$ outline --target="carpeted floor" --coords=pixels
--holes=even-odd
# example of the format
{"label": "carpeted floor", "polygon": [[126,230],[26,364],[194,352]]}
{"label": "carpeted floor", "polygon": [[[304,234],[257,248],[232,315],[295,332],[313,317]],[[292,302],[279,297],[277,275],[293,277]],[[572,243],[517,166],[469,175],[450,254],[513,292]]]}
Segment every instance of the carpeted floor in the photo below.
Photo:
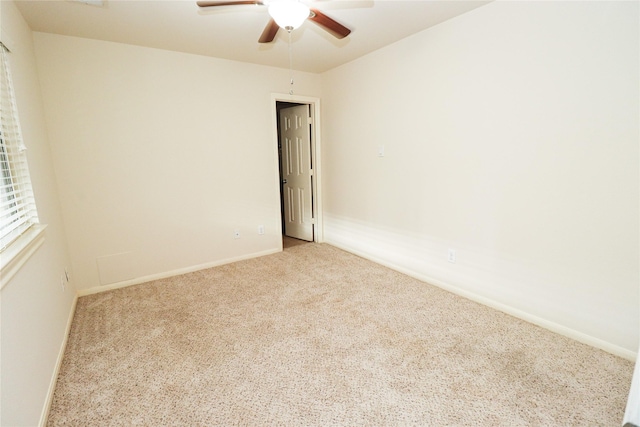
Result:
{"label": "carpeted floor", "polygon": [[294,238],[283,235],[283,248],[285,249],[300,245],[311,243],[307,241]]}
{"label": "carpeted floor", "polygon": [[48,421],[48,426],[233,426],[613,426],[620,425],[633,370],[632,363],[490,309],[324,244],[308,244],[291,247],[280,253],[176,277],[80,298]]}

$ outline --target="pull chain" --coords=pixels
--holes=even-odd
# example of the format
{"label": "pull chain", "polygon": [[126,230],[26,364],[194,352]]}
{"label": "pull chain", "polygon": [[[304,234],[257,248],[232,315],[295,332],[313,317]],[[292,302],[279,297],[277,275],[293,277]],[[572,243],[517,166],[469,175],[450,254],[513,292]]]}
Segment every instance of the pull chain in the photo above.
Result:
{"label": "pull chain", "polygon": [[289,94],[292,95],[294,94],[294,85],[293,70],[292,49],[291,34],[291,30],[288,31],[289,49],[289,58],[290,80],[290,89]]}

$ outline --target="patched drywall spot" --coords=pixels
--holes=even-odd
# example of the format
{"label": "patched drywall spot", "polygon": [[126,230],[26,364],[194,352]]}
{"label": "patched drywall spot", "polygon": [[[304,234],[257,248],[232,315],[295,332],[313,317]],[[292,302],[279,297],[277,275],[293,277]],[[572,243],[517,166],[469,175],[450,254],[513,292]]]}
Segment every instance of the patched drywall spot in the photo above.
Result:
{"label": "patched drywall spot", "polygon": [[133,269],[133,256],[132,252],[124,252],[122,253],[107,255],[96,258],[96,260],[99,276],[100,284],[104,285],[116,283],[135,278],[135,275]]}

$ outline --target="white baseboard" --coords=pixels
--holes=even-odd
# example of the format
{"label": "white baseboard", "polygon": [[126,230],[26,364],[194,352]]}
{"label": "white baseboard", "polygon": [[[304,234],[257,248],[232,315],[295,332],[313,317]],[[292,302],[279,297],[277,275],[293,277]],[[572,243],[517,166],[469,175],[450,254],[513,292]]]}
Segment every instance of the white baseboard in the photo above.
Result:
{"label": "white baseboard", "polygon": [[497,310],[577,341],[605,351],[631,361],[636,361],[637,353],[561,325],[530,314],[485,297],[476,294],[420,273],[415,272],[371,255],[355,248],[344,245],[340,243],[333,242],[329,238],[326,243],[402,273],[455,294]]}
{"label": "white baseboard", "polygon": [[65,330],[64,338],[59,351],[54,370],[47,393],[44,406],[41,415],[39,423],[39,427],[45,427],[47,423],[48,417],[52,403],[56,386],[57,380],[62,364],[67,345],[68,340],[76,308],[78,297],[77,292],[74,297]]}
{"label": "white baseboard", "polygon": [[[515,261],[504,256],[486,253],[477,248],[463,246],[458,242],[445,242],[429,236],[409,235],[400,231],[381,228],[349,219],[325,214],[325,242],[420,280],[575,340],[632,361],[636,361],[637,353],[617,343],[623,339],[630,341],[632,337],[619,334],[610,340],[604,339],[608,329],[619,333],[619,329],[612,319],[604,318],[602,308],[588,299],[584,301],[575,301],[574,295],[569,292],[572,288],[563,284],[564,277],[545,277],[541,272],[523,268]],[[458,248],[458,258],[455,264],[448,263],[446,259],[448,246]],[[582,310],[580,304],[590,306],[588,311]],[[584,321],[585,329],[575,327]],[[593,329],[599,333],[589,333]]]}
{"label": "white baseboard", "polygon": [[54,371],[52,376],[39,423],[40,427],[46,426],[47,421],[53,399],[58,376],[61,368],[78,300],[79,297],[134,285],[188,273],[257,257],[278,253],[282,249],[272,249],[269,250],[226,259],[204,264],[189,267],[147,276],[113,284],[77,291],[72,304],[67,323],[64,338],[59,351]]}
{"label": "white baseboard", "polygon": [[154,274],[107,285],[94,287],[86,289],[78,290],[78,296],[80,297],[112,290],[140,284],[156,280],[172,277],[197,271],[215,267],[240,261],[259,257],[281,252],[280,248],[267,250],[225,259],[212,262]]}

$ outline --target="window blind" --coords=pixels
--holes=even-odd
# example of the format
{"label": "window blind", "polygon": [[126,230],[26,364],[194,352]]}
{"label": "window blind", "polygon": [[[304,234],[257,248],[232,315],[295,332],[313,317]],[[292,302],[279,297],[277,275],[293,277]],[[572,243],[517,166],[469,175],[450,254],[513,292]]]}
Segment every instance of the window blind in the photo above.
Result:
{"label": "window blind", "polygon": [[5,46],[0,43],[0,53],[1,57],[0,72],[0,179],[0,252],[8,246],[31,226],[38,223],[38,217],[32,190],[26,155],[26,150],[22,137],[9,65],[9,54]]}

